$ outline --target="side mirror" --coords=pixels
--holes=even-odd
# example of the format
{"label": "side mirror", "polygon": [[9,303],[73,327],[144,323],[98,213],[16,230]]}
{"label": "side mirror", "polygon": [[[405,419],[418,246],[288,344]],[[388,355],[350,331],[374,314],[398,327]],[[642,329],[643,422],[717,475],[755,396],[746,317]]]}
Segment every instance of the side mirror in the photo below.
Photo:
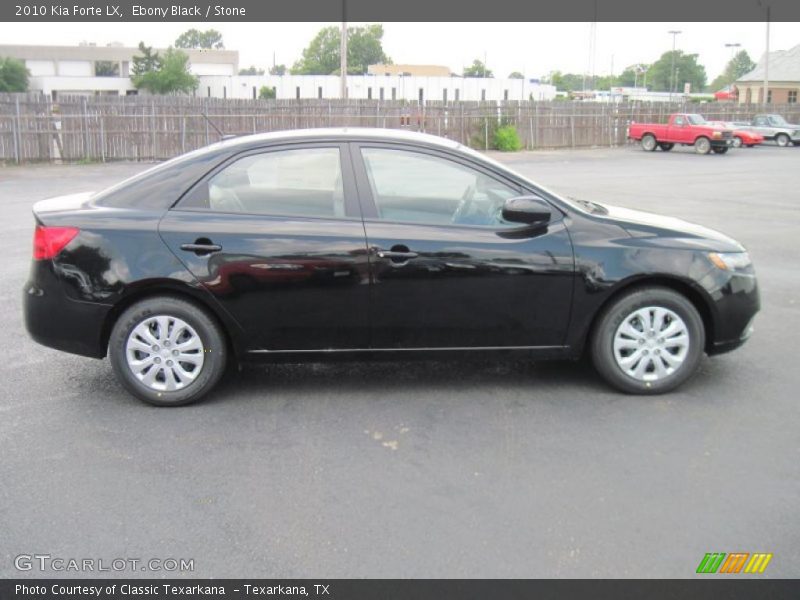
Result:
{"label": "side mirror", "polygon": [[548,203],[538,196],[529,195],[511,198],[505,201],[502,210],[502,216],[504,220],[515,223],[534,224],[544,224],[550,221],[551,215],[551,209]]}

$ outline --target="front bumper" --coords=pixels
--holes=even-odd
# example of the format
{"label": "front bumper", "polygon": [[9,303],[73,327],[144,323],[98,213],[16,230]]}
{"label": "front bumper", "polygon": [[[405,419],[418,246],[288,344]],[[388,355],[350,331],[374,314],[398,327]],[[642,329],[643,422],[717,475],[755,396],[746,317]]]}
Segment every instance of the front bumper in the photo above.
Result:
{"label": "front bumper", "polygon": [[760,309],[760,296],[756,278],[754,274],[731,273],[713,295],[715,315],[714,322],[714,335],[707,347],[707,354],[712,355],[724,353],[736,349],[746,342],[753,333],[753,324],[757,313]]}

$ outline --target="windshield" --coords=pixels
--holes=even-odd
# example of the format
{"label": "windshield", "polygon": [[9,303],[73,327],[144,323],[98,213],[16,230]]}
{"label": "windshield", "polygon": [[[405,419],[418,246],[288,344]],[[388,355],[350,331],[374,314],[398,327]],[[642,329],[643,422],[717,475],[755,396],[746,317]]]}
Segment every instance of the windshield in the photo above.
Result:
{"label": "windshield", "polygon": [[772,125],[783,126],[788,125],[787,121],[781,116],[779,115],[770,115],[769,119]]}
{"label": "windshield", "polygon": [[706,120],[702,115],[696,114],[688,114],[687,118],[690,124],[695,125],[699,125],[706,124]]}

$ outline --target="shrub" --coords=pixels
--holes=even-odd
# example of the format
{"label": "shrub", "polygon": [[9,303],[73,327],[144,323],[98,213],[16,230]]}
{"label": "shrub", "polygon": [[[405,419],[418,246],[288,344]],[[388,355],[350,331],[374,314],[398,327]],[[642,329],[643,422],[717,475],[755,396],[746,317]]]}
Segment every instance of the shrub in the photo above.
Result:
{"label": "shrub", "polygon": [[501,151],[517,151],[521,150],[522,146],[517,130],[513,125],[503,125],[496,130],[494,137],[494,148]]}

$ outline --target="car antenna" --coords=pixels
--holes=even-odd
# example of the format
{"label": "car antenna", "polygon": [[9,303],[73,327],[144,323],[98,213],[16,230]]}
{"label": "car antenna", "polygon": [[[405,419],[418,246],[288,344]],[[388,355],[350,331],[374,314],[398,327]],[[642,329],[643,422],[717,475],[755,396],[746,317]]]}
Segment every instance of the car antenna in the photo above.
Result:
{"label": "car antenna", "polygon": [[215,124],[208,116],[205,112],[201,113],[204,118],[211,126],[220,136],[222,141],[223,141],[237,137],[237,134],[226,134],[218,127]]}

